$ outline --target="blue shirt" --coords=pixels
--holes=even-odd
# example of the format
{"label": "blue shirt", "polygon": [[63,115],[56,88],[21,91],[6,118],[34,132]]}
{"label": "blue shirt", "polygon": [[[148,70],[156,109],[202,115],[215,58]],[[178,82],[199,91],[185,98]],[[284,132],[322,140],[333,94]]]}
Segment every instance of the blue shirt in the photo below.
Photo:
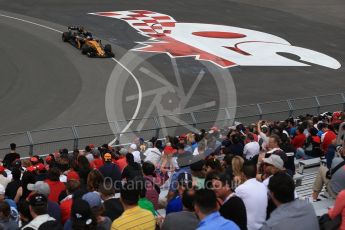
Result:
{"label": "blue shirt", "polygon": [[183,206],[181,197],[179,196],[174,197],[176,198],[171,199],[167,205],[166,210],[166,215],[170,214],[168,213],[179,212],[183,210]]}
{"label": "blue shirt", "polygon": [[214,212],[205,217],[199,224],[197,230],[240,230],[238,226],[233,222],[222,217],[218,211]]}

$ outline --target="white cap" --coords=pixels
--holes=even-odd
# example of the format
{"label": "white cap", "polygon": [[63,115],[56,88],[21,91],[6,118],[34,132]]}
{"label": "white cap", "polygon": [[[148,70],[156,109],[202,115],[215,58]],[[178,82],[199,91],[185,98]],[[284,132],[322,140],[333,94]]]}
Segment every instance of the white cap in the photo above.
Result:
{"label": "white cap", "polygon": [[137,145],[135,144],[131,144],[130,147],[132,150],[136,150],[137,149]]}

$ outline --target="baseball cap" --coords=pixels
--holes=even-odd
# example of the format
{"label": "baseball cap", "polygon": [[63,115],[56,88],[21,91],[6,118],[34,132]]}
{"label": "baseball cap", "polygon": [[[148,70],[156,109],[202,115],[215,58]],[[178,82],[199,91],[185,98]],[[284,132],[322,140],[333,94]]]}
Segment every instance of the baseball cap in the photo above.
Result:
{"label": "baseball cap", "polygon": [[48,184],[42,181],[38,181],[34,184],[29,183],[27,186],[27,189],[30,191],[36,191],[38,193],[42,194],[46,196],[49,196],[50,192],[50,188]]}
{"label": "baseball cap", "polygon": [[42,171],[46,169],[44,164],[40,163],[36,165],[36,169],[39,169],[37,170]]}
{"label": "baseball cap", "polygon": [[112,157],[113,156],[109,153],[105,153],[104,156],[103,156],[105,161],[111,161]]}
{"label": "baseball cap", "polygon": [[166,154],[170,154],[168,155],[173,154],[176,152],[176,148],[175,150],[172,146],[166,146],[164,149],[164,153]]}
{"label": "baseball cap", "polygon": [[30,166],[25,169],[30,172],[34,172],[36,169],[36,167],[34,166]]}
{"label": "baseball cap", "polygon": [[0,195],[4,195],[5,193],[5,189],[3,185],[1,183],[0,186]]}
{"label": "baseball cap", "polygon": [[133,143],[133,144],[130,145],[130,147],[132,150],[136,150],[137,149],[137,145]]}
{"label": "baseball cap", "polygon": [[54,158],[50,155],[48,155],[45,159],[45,161],[48,165],[53,159]]}
{"label": "baseball cap", "polygon": [[80,180],[80,179],[79,175],[76,171],[72,170],[68,172],[67,175],[67,181],[74,180]]}
{"label": "baseball cap", "polygon": [[83,224],[89,225],[93,222],[92,217],[90,206],[87,201],[86,201],[82,199],[75,199],[77,200],[73,201],[71,212],[71,218],[72,218],[74,222],[85,223]]}
{"label": "baseball cap", "polygon": [[38,161],[38,158],[34,156],[30,158],[30,162],[35,163],[39,162]]}
{"label": "baseball cap", "polygon": [[32,206],[40,206],[47,205],[47,203],[48,201],[46,196],[42,194],[38,193],[36,194],[32,194],[34,195],[30,196],[29,200],[29,204]]}
{"label": "baseball cap", "polygon": [[89,192],[85,194],[82,197],[83,200],[87,201],[90,206],[90,208],[99,207],[102,205],[102,201],[100,195],[96,192]]}
{"label": "baseball cap", "polygon": [[284,163],[282,159],[279,155],[272,154],[269,158],[265,158],[264,157],[263,162],[271,165],[281,170],[284,170]]}

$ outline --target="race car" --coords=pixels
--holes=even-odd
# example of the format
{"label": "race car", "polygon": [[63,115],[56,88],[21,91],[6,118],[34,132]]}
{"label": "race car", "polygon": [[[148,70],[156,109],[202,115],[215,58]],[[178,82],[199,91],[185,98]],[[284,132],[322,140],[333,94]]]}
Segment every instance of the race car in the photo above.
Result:
{"label": "race car", "polygon": [[93,38],[91,33],[85,30],[83,27],[69,26],[68,31],[63,33],[62,38],[63,42],[68,42],[77,48],[81,50],[81,52],[89,57],[111,58],[115,56],[113,52],[110,44],[103,45],[101,41],[102,40],[95,39]]}

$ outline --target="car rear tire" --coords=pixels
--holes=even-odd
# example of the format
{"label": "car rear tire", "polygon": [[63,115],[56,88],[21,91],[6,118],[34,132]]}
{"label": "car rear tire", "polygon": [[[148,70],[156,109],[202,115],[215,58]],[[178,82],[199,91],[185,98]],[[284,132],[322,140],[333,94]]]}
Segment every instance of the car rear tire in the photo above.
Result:
{"label": "car rear tire", "polygon": [[68,32],[63,32],[62,37],[62,41],[64,42],[68,42],[70,39],[70,33]]}
{"label": "car rear tire", "polygon": [[104,47],[104,51],[107,53],[111,53],[112,52],[112,48],[110,44],[106,44]]}

